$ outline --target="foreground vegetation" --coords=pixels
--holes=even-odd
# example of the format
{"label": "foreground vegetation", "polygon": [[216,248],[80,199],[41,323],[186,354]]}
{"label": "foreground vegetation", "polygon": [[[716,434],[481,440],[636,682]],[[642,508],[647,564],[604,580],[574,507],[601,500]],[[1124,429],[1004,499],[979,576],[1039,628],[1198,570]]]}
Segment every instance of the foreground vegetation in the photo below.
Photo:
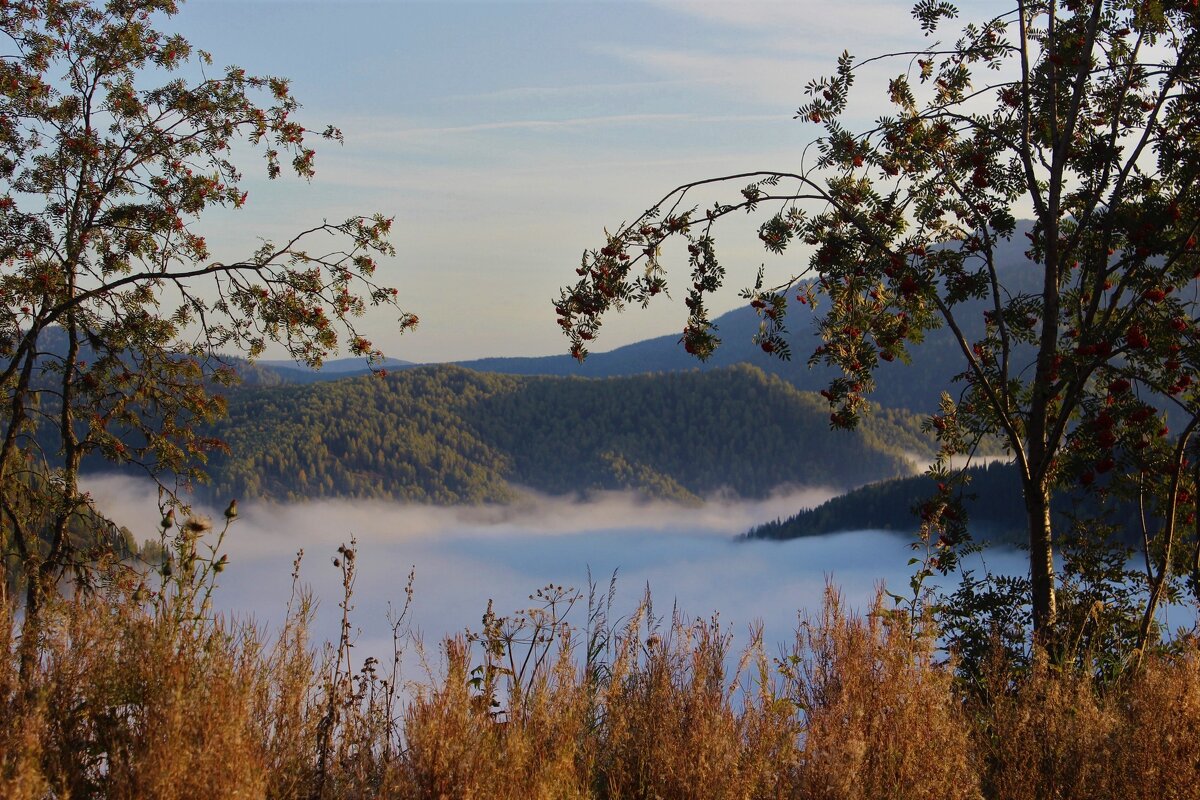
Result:
{"label": "foreground vegetation", "polygon": [[[254,625],[207,614],[205,601],[221,560],[197,555],[206,524],[187,522],[176,542],[176,568],[156,592],[135,571],[117,570],[100,595],[48,600],[36,631],[21,627],[8,604],[0,622],[0,793],[7,798],[505,798],[1177,798],[1200,797],[1200,660],[1193,647],[1154,655],[1116,681],[1097,682],[1086,668],[1054,667],[1039,659],[1017,672],[1000,658],[966,682],[938,655],[931,623],[875,605],[867,615],[854,614],[831,589],[820,615],[801,618],[794,641],[778,659],[769,657],[771,645],[755,638],[736,661],[732,635],[717,622],[654,618],[648,601],[626,617],[614,618],[609,595],[592,593],[584,620],[579,595],[557,586],[536,593],[538,607],[510,619],[485,614],[482,631],[442,641],[424,678],[406,682],[392,663],[351,664],[349,640],[317,648],[309,634],[313,600],[300,589],[293,595],[286,622],[271,637]],[[343,547],[338,558],[348,592],[353,585],[354,550]],[[421,651],[397,621],[397,647]]]}

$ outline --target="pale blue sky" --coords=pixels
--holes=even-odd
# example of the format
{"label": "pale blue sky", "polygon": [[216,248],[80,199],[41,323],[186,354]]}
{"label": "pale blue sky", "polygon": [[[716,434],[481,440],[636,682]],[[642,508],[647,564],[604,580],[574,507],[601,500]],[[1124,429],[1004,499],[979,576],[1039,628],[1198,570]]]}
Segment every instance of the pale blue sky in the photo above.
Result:
{"label": "pale blue sky", "polygon": [[[311,221],[376,210],[396,217],[397,258],[384,265],[387,282],[400,287],[405,307],[423,320],[418,330],[399,338],[385,315],[369,319],[366,332],[392,356],[421,361],[566,352],[549,301],[572,278],[582,250],[679,183],[716,174],[768,168],[795,169],[817,126],[791,119],[808,79],[829,72],[842,48],[864,56],[923,42],[906,2],[774,2],[676,3],[638,2],[291,2],[190,0],[171,24],[222,64],[290,77],[310,128],[341,126],[347,142],[318,150],[317,178],[311,185],[290,181],[253,183],[247,209],[210,222],[209,241],[241,250],[257,236],[279,236]],[[718,311],[729,309],[764,261],[772,278],[785,279],[801,262],[801,253],[772,259],[755,246],[753,225],[734,223],[719,234],[730,256],[731,288],[714,303]],[[597,350],[680,330],[685,314],[681,303],[666,301],[644,312],[637,308],[607,323]],[[880,86],[863,85],[858,93],[863,121],[882,110]],[[892,62],[877,77],[899,73],[905,64]]]}

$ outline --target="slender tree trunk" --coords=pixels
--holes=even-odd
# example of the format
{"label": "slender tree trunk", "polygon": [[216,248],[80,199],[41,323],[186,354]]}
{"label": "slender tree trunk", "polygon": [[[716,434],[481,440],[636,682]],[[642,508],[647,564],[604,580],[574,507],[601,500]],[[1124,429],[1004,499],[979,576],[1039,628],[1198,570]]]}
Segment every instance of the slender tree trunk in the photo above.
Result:
{"label": "slender tree trunk", "polygon": [[26,595],[24,617],[21,623],[21,635],[19,647],[19,684],[32,692],[32,679],[37,666],[43,601],[44,597],[40,577],[41,571],[36,563],[29,562],[25,565]]}
{"label": "slender tree trunk", "polygon": [[1139,628],[1137,651],[1139,665],[1148,645],[1157,609],[1162,600],[1165,587],[1170,577],[1172,566],[1172,556],[1178,525],[1177,515],[1181,489],[1185,474],[1189,441],[1200,422],[1200,416],[1194,416],[1181,434],[1176,450],[1168,493],[1168,501],[1160,534],[1161,550],[1157,570],[1148,574],[1151,589]]}
{"label": "slender tree trunk", "polygon": [[1056,621],[1055,576],[1053,560],[1053,547],[1051,531],[1049,494],[1043,482],[1033,481],[1025,483],[1024,492],[1028,523],[1034,634],[1036,640],[1043,644]]}
{"label": "slender tree trunk", "polygon": [[1194,503],[1193,512],[1195,516],[1194,527],[1194,537],[1195,543],[1191,568],[1192,580],[1192,591],[1195,601],[1200,605],[1200,448],[1193,455],[1193,481]]}

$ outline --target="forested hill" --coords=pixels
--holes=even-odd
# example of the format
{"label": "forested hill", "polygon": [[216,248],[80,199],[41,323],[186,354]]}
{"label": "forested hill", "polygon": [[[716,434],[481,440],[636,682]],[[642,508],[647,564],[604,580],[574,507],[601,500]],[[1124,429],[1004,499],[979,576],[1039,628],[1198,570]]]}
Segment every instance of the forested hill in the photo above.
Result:
{"label": "forested hill", "polygon": [[[891,530],[907,534],[916,533],[918,524],[914,509],[936,493],[935,480],[923,475],[890,480],[858,488],[812,509],[804,510],[789,518],[765,524],[747,533],[747,538],[788,539],[857,530]],[[995,462],[985,466],[977,466],[967,469],[970,479],[964,492],[964,507],[968,515],[969,529],[975,539],[1004,542],[1016,545],[1023,543],[1027,528],[1018,472],[1014,464]],[[1113,526],[1129,542],[1137,536],[1137,511],[1133,504],[1112,499],[1101,506],[1094,495],[1058,494],[1051,503],[1056,530],[1068,530],[1073,513],[1081,518],[1100,519]]]}
{"label": "forested hill", "polygon": [[383,377],[365,377],[297,386],[243,387],[229,394],[229,417],[212,431],[228,443],[232,455],[215,457],[208,466],[213,480],[208,490],[214,498],[259,497],[292,500],[334,496],[390,498],[447,504],[509,501],[524,487],[550,494],[600,489],[634,489],[648,495],[694,501],[703,495],[724,490],[745,497],[761,497],[782,486],[826,486],[843,489],[911,471],[903,454],[928,447],[915,433],[914,421],[902,415],[881,416],[854,433],[830,431],[825,401],[750,366],[598,380],[495,375],[449,366],[408,369]]}

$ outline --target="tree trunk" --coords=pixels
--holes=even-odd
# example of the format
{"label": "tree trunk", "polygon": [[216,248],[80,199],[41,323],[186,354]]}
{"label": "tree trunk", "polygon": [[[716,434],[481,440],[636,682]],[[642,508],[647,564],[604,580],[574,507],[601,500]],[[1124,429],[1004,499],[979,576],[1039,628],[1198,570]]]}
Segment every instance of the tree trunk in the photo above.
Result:
{"label": "tree trunk", "polygon": [[42,609],[44,598],[40,577],[40,570],[34,561],[25,564],[26,598],[19,647],[19,684],[32,692],[34,674],[37,668],[41,630]]}
{"label": "tree trunk", "polygon": [[1035,641],[1044,644],[1056,621],[1055,578],[1051,529],[1049,491],[1037,481],[1025,484],[1024,491],[1028,523],[1030,569],[1034,633]]}

